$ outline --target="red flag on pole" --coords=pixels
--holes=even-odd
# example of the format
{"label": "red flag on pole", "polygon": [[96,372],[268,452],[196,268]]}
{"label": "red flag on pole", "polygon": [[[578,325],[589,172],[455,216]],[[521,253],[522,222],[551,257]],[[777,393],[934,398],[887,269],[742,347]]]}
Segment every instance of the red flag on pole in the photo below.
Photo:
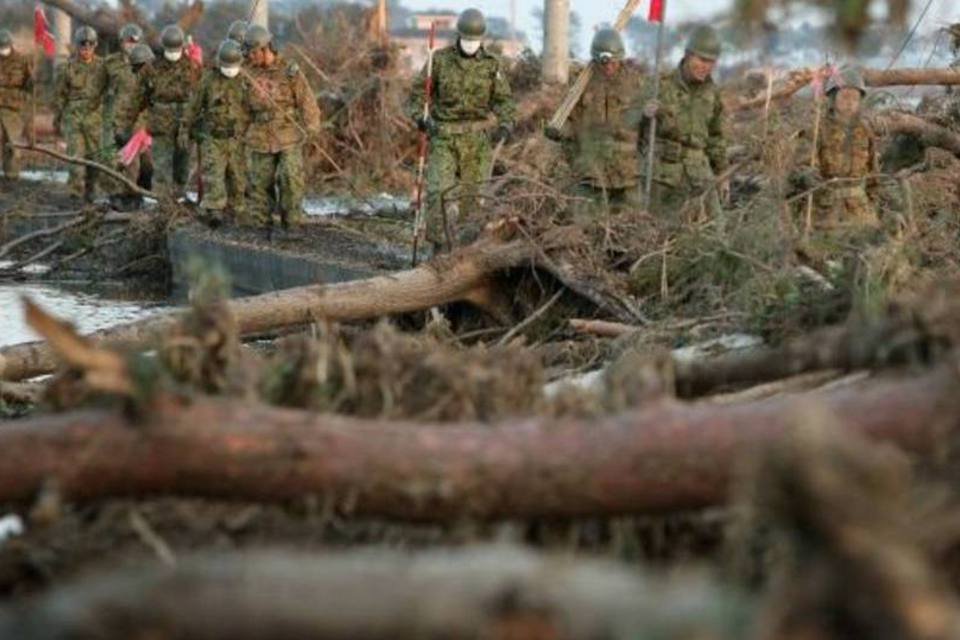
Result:
{"label": "red flag on pole", "polygon": [[648,22],[656,22],[661,23],[663,20],[665,0],[651,0],[648,18]]}
{"label": "red flag on pole", "polygon": [[55,40],[49,29],[49,25],[41,6],[37,5],[35,9],[34,18],[34,26],[35,44],[41,46],[48,57],[53,58],[56,53],[56,49]]}

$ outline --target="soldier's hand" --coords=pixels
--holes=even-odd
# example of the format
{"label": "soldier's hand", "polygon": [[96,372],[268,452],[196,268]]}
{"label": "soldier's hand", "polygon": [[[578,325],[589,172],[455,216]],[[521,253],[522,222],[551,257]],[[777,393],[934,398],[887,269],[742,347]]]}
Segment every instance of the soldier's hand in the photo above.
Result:
{"label": "soldier's hand", "polygon": [[509,127],[505,125],[499,125],[491,134],[491,141],[495,144],[508,141],[512,132]]}
{"label": "soldier's hand", "polygon": [[661,106],[659,101],[655,100],[650,100],[645,104],[643,109],[643,113],[646,118],[651,119],[655,118],[658,114],[660,110]]}
{"label": "soldier's hand", "polygon": [[427,116],[425,117],[421,117],[417,119],[416,123],[419,130],[430,135],[434,135],[437,131],[437,127],[436,123],[432,117]]}
{"label": "soldier's hand", "polygon": [[549,139],[558,142],[563,142],[563,137],[561,129],[553,126],[547,126],[544,130],[544,135]]}

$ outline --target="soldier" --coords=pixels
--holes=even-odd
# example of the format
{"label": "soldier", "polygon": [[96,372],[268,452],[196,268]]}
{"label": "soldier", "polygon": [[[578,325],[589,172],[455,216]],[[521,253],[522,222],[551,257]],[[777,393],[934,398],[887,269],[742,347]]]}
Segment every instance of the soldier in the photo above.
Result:
{"label": "soldier", "polygon": [[246,33],[248,26],[247,22],[242,20],[236,20],[229,26],[227,34],[227,39],[231,40],[242,46],[244,42],[244,37]]}
{"label": "soldier", "polygon": [[[123,131],[117,127],[117,114],[123,111],[124,105],[133,100],[137,86],[137,80],[130,63],[130,52],[142,41],[143,35],[142,29],[136,23],[127,23],[119,31],[120,51],[108,55],[104,60],[107,76],[107,87],[104,95],[102,147],[105,165],[114,165],[118,149],[123,146]],[[112,199],[128,201],[132,206],[139,202],[139,197],[129,194],[122,185],[116,184],[113,189]],[[138,179],[139,163],[135,162],[123,171],[134,181]]]}
{"label": "soldier", "polygon": [[576,195],[588,202],[588,207],[576,206],[577,214],[586,213],[592,217],[599,211],[615,212],[639,206],[638,192],[639,176],[638,149],[638,131],[635,120],[631,123],[627,113],[641,85],[641,78],[638,70],[624,62],[625,49],[620,34],[615,30],[607,28],[597,31],[591,45],[591,56],[599,72],[593,75],[563,129],[548,128],[544,133],[553,140],[572,142],[572,166],[577,182]]}
{"label": "soldier", "polygon": [[[2,169],[6,178],[15,179],[19,177],[19,169],[18,154],[12,144],[19,139],[24,128],[25,107],[33,87],[32,66],[29,58],[14,50],[12,34],[7,29],[0,29],[0,147],[2,147]],[[32,137],[32,127],[28,127],[28,135]]]}
{"label": "soldier", "polygon": [[[81,26],[74,34],[75,53],[58,71],[54,109],[54,129],[65,137],[67,154],[95,161],[99,160],[102,125],[101,121],[103,96],[107,81],[106,69],[102,59],[95,54],[98,38],[96,31],[88,26]],[[96,192],[96,174],[93,168],[70,165],[68,185],[73,195],[91,202]]]}
{"label": "soldier", "polygon": [[251,85],[246,94],[246,108],[250,122],[245,138],[250,154],[248,202],[249,209],[256,222],[272,230],[274,209],[278,212],[282,226],[289,229],[302,221],[303,212],[302,205],[305,187],[302,150],[309,137],[319,132],[321,116],[315,97],[298,65],[283,59],[275,49],[270,32],[260,25],[251,25],[246,32],[244,44],[250,73],[244,73]]}
{"label": "soldier", "polygon": [[408,105],[409,114],[414,118],[419,129],[430,136],[430,147],[427,172],[426,227],[427,240],[432,243],[435,251],[445,247],[445,242],[443,201],[459,183],[459,203],[451,224],[467,220],[475,211],[480,185],[487,175],[491,158],[491,141],[495,144],[507,140],[514,124],[515,104],[501,60],[486,51],[483,45],[486,28],[485,17],[476,9],[467,9],[459,17],[457,24],[458,41],[452,46],[437,51],[433,57],[433,77],[430,116],[423,118],[426,66],[415,81]]}
{"label": "soldier", "polygon": [[217,53],[218,68],[206,70],[199,89],[188,105],[180,135],[184,138],[180,146],[188,146],[187,134],[201,144],[202,164],[205,192],[200,207],[213,224],[222,223],[225,209],[232,208],[236,220],[243,223],[244,195],[246,184],[246,172],[245,151],[242,140],[248,124],[248,118],[245,107],[245,94],[248,87],[239,75],[243,57],[240,44],[228,39],[221,44]]}
{"label": "soldier", "polygon": [[725,129],[725,114],[720,92],[711,75],[721,51],[720,39],[714,29],[708,26],[701,26],[694,30],[688,42],[684,56],[677,69],[661,76],[659,100],[645,103],[641,123],[641,157],[646,158],[648,142],[646,134],[650,118],[657,117],[651,209],[663,215],[673,215],[691,197],[703,194],[703,206],[712,218],[720,213],[720,199],[726,200],[730,189],[726,181],[714,188],[716,177],[727,168]]}
{"label": "soldier", "polygon": [[182,139],[179,135],[186,105],[198,86],[201,72],[200,66],[183,54],[185,37],[181,28],[172,24],[161,32],[163,56],[148,66],[140,77],[135,98],[122,119],[123,137],[128,137],[137,118],[142,111],[148,110],[147,128],[153,139],[153,156],[155,184],[179,193],[187,183],[190,167],[190,149],[179,144]]}
{"label": "soldier", "polygon": [[867,177],[879,172],[874,133],[862,118],[861,102],[867,92],[861,72],[854,68],[846,68],[828,82],[827,89],[828,103],[821,127],[817,150],[819,177],[828,182],[814,195],[818,214],[816,222],[820,227],[855,226],[877,226],[879,222],[876,211],[867,193]]}

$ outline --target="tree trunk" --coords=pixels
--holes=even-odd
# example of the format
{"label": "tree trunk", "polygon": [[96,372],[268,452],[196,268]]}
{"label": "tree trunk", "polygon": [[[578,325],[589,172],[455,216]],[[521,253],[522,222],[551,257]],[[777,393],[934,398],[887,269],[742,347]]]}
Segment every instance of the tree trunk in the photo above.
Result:
{"label": "tree trunk", "polygon": [[120,412],[87,411],[9,422],[0,431],[0,502],[30,500],[46,480],[55,479],[65,499],[80,501],[119,496],[176,495],[273,501],[321,494],[347,514],[413,521],[454,521],[461,519],[599,517],[700,508],[725,502],[735,467],[749,453],[782,437],[794,424],[798,408],[814,403],[834,413],[845,429],[923,455],[938,451],[945,435],[960,424],[960,395],[956,394],[957,376],[946,366],[922,375],[736,405],[686,404],[665,401],[625,415],[589,420],[533,418],[491,425],[429,425],[356,419],[260,406],[243,406],[232,400],[197,398],[186,404],[167,398],[158,400],[143,424],[131,425]]}
{"label": "tree trunk", "polygon": [[[355,281],[328,285],[320,284],[289,289],[235,300],[230,303],[241,335],[261,333],[287,326],[313,323],[325,319],[333,321],[356,320],[416,311],[465,299],[493,273],[523,264],[537,255],[534,246],[522,240],[503,242],[483,240],[458,252],[407,271]],[[118,347],[141,349],[156,345],[175,324],[180,311],[97,331],[89,336],[93,340]],[[8,380],[19,380],[52,372],[56,369],[56,359],[46,342],[38,341],[0,348],[0,378]]]}
{"label": "tree trunk", "polygon": [[870,121],[877,130],[884,133],[903,133],[915,136],[926,146],[942,148],[960,158],[960,136],[951,130],[912,114],[896,112],[884,112],[871,117]]}
{"label": "tree trunk", "polygon": [[174,638],[181,640],[271,640],[278,638],[345,639],[473,638],[541,640],[629,637],[712,637],[715,630],[729,628],[732,614],[747,618],[752,602],[695,577],[665,581],[610,562],[553,557],[515,548],[486,546],[465,550],[415,553],[380,550],[350,551],[327,554],[264,553],[190,558],[173,569],[125,569],[60,588],[27,605],[0,611],[0,636],[20,640],[93,637],[103,640],[127,640],[131,638]]}

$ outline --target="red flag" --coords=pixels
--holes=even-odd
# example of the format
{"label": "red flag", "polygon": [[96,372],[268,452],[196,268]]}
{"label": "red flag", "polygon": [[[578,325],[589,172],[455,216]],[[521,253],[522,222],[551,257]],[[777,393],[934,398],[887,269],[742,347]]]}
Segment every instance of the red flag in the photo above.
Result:
{"label": "red flag", "polygon": [[55,40],[49,29],[49,25],[41,6],[37,5],[35,9],[34,18],[34,26],[35,44],[42,46],[45,53],[48,57],[53,58],[56,52]]}
{"label": "red flag", "polygon": [[662,22],[663,20],[665,0],[651,0],[648,18],[648,22]]}
{"label": "red flag", "polygon": [[144,129],[139,129],[130,139],[125,146],[121,149],[119,153],[121,161],[124,166],[129,166],[138,155],[151,147],[153,139]]}

